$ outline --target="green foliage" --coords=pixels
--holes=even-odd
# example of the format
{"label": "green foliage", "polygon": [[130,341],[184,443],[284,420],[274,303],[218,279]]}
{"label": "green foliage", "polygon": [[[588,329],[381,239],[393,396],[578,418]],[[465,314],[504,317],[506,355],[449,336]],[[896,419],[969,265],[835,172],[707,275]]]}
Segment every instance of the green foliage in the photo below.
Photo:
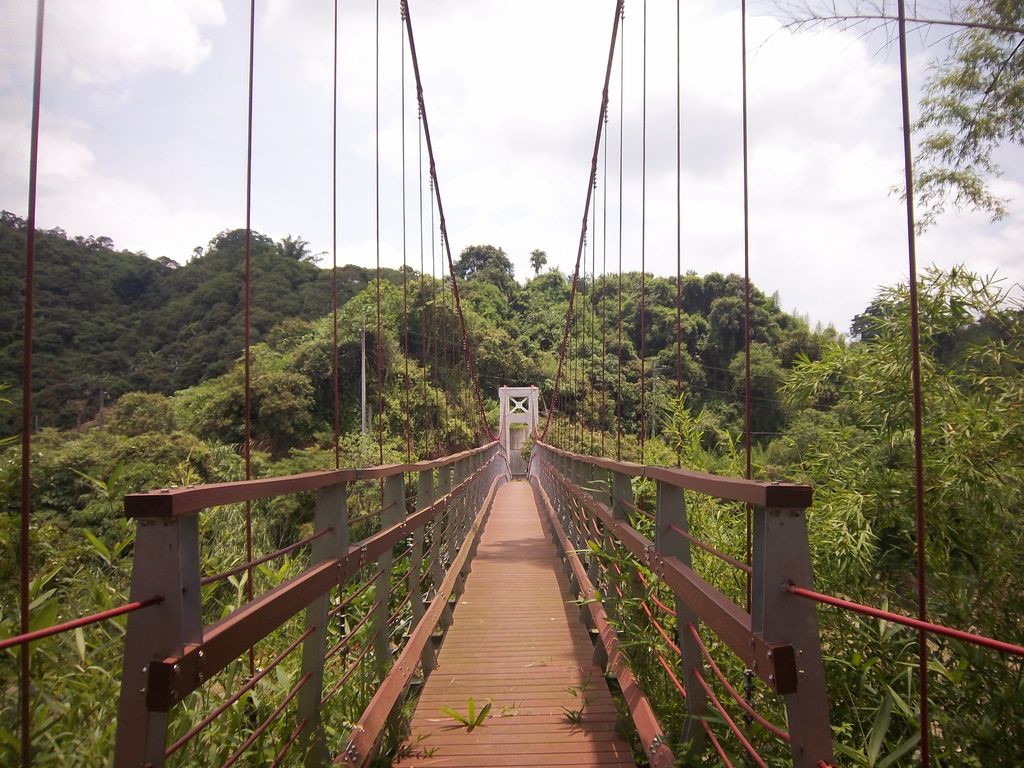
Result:
{"label": "green foliage", "polygon": [[132,437],[148,433],[171,433],[177,429],[177,420],[173,402],[170,398],[156,393],[130,392],[120,398],[113,409],[108,422],[109,429],[116,433]]}
{"label": "green foliage", "polygon": [[[1018,636],[1024,586],[1017,564],[1024,555],[1024,532],[1020,520],[1024,419],[1020,409],[1024,363],[1022,302],[993,281],[957,268],[946,272],[930,268],[920,282],[925,472],[930,615],[941,622],[1004,638]],[[915,602],[908,577],[914,570],[913,457],[909,373],[909,299],[906,285],[883,290],[864,319],[863,341],[844,347],[830,346],[819,361],[802,360],[790,375],[783,390],[793,407],[807,408],[790,433],[769,447],[768,455],[790,467],[790,476],[815,484],[815,505],[809,517],[817,581],[826,591],[849,594],[868,604],[894,603],[899,610],[913,614]],[[912,752],[915,713],[901,716],[899,729],[890,723],[881,749],[879,741],[886,710],[903,712],[915,698],[913,635],[889,624],[876,627],[884,646],[863,632],[863,622],[825,612],[823,629],[836,659],[828,671],[835,701],[855,701],[860,693],[876,703],[871,709],[843,708],[841,719],[850,724],[847,756],[863,765],[885,765],[884,756]],[[941,726],[934,748],[942,765],[997,764],[1009,744],[1021,740],[1020,719],[1010,714],[1019,704],[1022,687],[1019,664],[952,642],[933,640],[932,715]],[[956,671],[969,664],[971,675]]]}
{"label": "green foliage", "polygon": [[589,702],[587,695],[591,682],[590,677],[578,686],[570,686],[566,688],[566,692],[573,696],[576,701],[575,706],[569,707],[562,707],[563,714],[567,722],[574,725],[578,725],[582,724],[585,712]]}
{"label": "green foliage", "polygon": [[[1024,60],[1019,33],[978,28],[961,28],[953,34],[946,58],[933,64],[921,104],[921,114],[914,129],[924,134],[916,160],[915,185],[920,210],[919,226],[923,228],[934,222],[950,202],[956,208],[971,208],[987,212],[995,219],[1005,217],[1007,201],[992,191],[991,182],[1001,174],[993,155],[1004,144],[1021,145],[1024,140]],[[1019,3],[993,0],[954,5],[955,14],[968,22],[1019,28],[1024,20],[1024,10]]]}
{"label": "green foliage", "polygon": [[466,728],[467,732],[471,732],[476,728],[482,725],[488,716],[492,707],[492,702],[488,701],[478,712],[475,708],[474,698],[470,697],[467,702],[467,714],[465,715],[458,711],[450,707],[444,707],[440,708],[440,712],[448,716]]}
{"label": "green foliage", "polygon": [[507,299],[511,299],[518,287],[514,278],[514,269],[503,249],[490,245],[477,245],[464,248],[454,266],[456,276],[463,281],[480,280],[489,282],[496,286]]}
{"label": "green foliage", "polygon": [[539,275],[540,272],[547,263],[547,256],[545,252],[536,248],[530,255],[530,263],[531,267],[534,271],[535,276]]}
{"label": "green foliage", "polygon": [[[152,260],[144,254],[116,250],[108,237],[70,237],[57,228],[37,235],[35,342],[35,411],[42,425],[67,428],[96,420],[103,404],[134,390],[168,395],[226,372],[242,352],[244,230],[223,231],[182,267],[167,258]],[[311,263],[304,239],[288,236],[278,244],[258,233],[252,233],[253,333],[257,342],[284,320],[321,318],[331,308],[331,272]],[[26,222],[5,211],[0,218],[0,382],[13,383],[19,377],[21,353],[21,300]],[[345,302],[373,281],[371,270],[349,265],[338,269],[339,301]],[[393,270],[383,270],[385,281],[401,282],[401,275]],[[4,426],[11,432],[14,419],[8,417]]]}
{"label": "green foliage", "polygon": [[[121,498],[129,492],[242,477],[244,371],[237,322],[239,232],[226,232],[182,268],[114,252],[102,238],[75,243],[57,232],[42,235],[53,271],[40,294],[44,326],[66,316],[74,321],[66,331],[88,358],[60,359],[68,347],[43,343],[42,412],[82,427],[61,431],[44,424],[33,442],[32,623],[39,627],[122,602],[126,592],[135,529],[121,515]],[[754,471],[761,478],[809,482],[816,490],[808,518],[816,583],[822,590],[913,612],[913,465],[906,285],[885,289],[855,321],[853,342],[780,311],[777,300],[752,287],[751,346]],[[930,615],[943,622],[998,636],[1017,637],[1024,593],[1022,507],[1024,436],[1024,316],[1019,297],[960,268],[927,272],[920,285],[923,356]],[[643,325],[645,418],[640,425],[640,275],[623,274],[620,345],[617,281],[600,279],[580,285],[551,441],[579,450],[736,476],[744,474],[742,280],[734,275],[684,276],[677,345],[674,279],[648,277]],[[483,434],[465,364],[449,283],[411,274],[407,306],[400,285],[383,284],[380,339],[367,271],[346,266],[338,329],[341,411],[340,464],[359,466],[439,455],[479,444]],[[333,326],[320,304],[323,278],[296,237],[277,244],[256,235],[252,246],[267,304],[258,311],[252,355],[253,471],[257,477],[333,467]],[[820,613],[838,750],[851,765],[893,766],[914,758],[916,718],[915,637],[899,627],[824,610]],[[539,384],[544,400],[551,398],[569,292],[566,276],[551,269],[518,286],[502,250],[483,245],[463,252],[461,286],[468,331],[492,424],[498,384]],[[938,765],[997,765],[1009,745],[1024,741],[1019,714],[1024,682],[1019,664],[960,644],[932,639],[932,697]],[[51,691],[33,702],[54,754],[71,754],[85,732],[99,754],[109,754],[123,620],[33,646],[33,661]],[[664,647],[633,594],[667,596],[653,574],[641,571],[650,584],[641,593],[633,580],[599,585],[610,604],[619,601],[619,625],[638,676],[675,733],[683,720],[677,692],[636,648]],[[309,534],[315,500],[307,494],[253,504],[258,550],[267,552]],[[688,494],[687,507],[693,534],[740,559],[745,547],[742,506]],[[297,678],[297,667],[286,665],[269,677],[187,759],[223,753],[224,734],[268,713]],[[240,563],[244,508],[236,506],[204,512],[203,572],[212,573]],[[0,635],[13,634],[16,624],[17,517],[0,515]],[[339,745],[377,684],[377,673],[366,669],[330,702],[331,739]],[[204,587],[205,619],[213,621],[229,613],[246,595],[245,573]],[[706,552],[694,550],[694,567],[707,581],[742,604],[746,584],[735,571]],[[17,507],[21,453],[13,445],[0,453],[0,506]],[[359,434],[360,333],[367,317],[367,384],[374,411],[369,434]],[[265,591],[303,567],[298,553],[255,569],[254,587]],[[0,706],[0,763],[14,759],[14,698]],[[193,713],[208,709],[220,692],[195,693],[172,721],[172,733],[183,734]],[[372,511],[381,501],[375,483],[352,487],[350,515]],[[466,728],[481,726],[491,709],[469,703],[469,713],[447,713]],[[7,219],[0,229],[0,254],[9,254],[25,233]],[[633,484],[637,506],[652,510],[656,486],[642,477]],[[352,627],[373,602],[371,592],[354,602],[346,619]],[[244,662],[224,673],[224,691],[248,674]],[[16,346],[10,333],[0,351],[11,375]],[[15,655],[0,656],[3,679],[14,679]],[[107,392],[106,426],[95,421],[101,392]],[[267,652],[282,649],[287,627],[268,641]],[[588,548],[587,556],[614,562],[615,554]],[[743,674],[737,659],[721,661],[730,675]],[[651,521],[634,514],[633,524],[650,535]],[[583,719],[587,698],[565,714]],[[272,759],[268,740],[255,760]],[[408,306],[409,335],[403,334],[403,307]],[[92,306],[110,300],[118,313]],[[369,520],[353,536],[373,532]]]}

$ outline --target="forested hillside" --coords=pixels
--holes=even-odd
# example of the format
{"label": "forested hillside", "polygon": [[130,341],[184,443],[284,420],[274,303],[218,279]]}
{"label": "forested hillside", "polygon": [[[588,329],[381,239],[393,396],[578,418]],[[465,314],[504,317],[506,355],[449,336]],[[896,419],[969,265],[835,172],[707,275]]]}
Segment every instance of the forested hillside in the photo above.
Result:
{"label": "forested hillside", "polygon": [[[124,600],[134,532],[120,512],[124,493],[172,485],[235,480],[243,476],[242,262],[244,231],[223,232],[183,267],[116,250],[108,240],[42,233],[39,248],[36,368],[40,430],[33,443],[33,626],[42,626]],[[755,476],[808,482],[816,489],[809,520],[817,585],[825,591],[912,613],[914,538],[907,286],[885,287],[854,321],[850,339],[781,310],[779,298],[751,288],[752,441]],[[949,624],[1013,640],[1021,633],[1024,481],[1024,317],[1020,294],[970,272],[930,270],[920,280],[931,617]],[[735,275],[684,275],[677,316],[676,279],[646,275],[641,317],[641,274],[618,277],[585,276],[576,294],[574,324],[549,441],[582,452],[621,452],[621,458],[739,476],[744,472],[743,280]],[[345,467],[439,455],[480,443],[485,434],[468,380],[450,280],[390,271],[381,287],[379,340],[373,271],[349,266],[339,269],[340,457]],[[256,477],[333,467],[331,273],[312,264],[298,239],[279,242],[254,234],[253,458]],[[484,244],[464,249],[455,268],[488,419],[496,426],[498,385],[537,384],[550,404],[570,291],[568,276],[551,269],[519,283],[502,249]],[[915,637],[890,624],[821,611],[833,720],[844,765],[898,765],[916,749]],[[996,765],[1023,739],[1024,678],[1019,663],[953,642],[933,640],[932,714],[940,765]],[[40,645],[33,662],[50,687],[44,709],[54,750],[75,750],[80,729],[89,727],[96,756],[109,752],[116,673],[100,683],[66,671],[69,658],[81,669],[117,669],[120,626],[111,623],[83,636]],[[15,403],[21,363],[20,291],[24,224],[7,214],[0,229],[3,299],[0,320],[0,380]],[[254,516],[259,547],[271,550],[309,534],[313,500],[296,496],[258,505]],[[0,636],[16,631],[17,514],[0,515]],[[742,558],[744,532],[735,508],[693,500],[690,521],[705,539]],[[16,509],[21,459],[16,445],[0,452],[0,505]],[[226,536],[203,552],[211,571],[243,559],[239,537]],[[14,758],[14,697],[0,706],[0,764]],[[653,696],[676,702],[674,691],[658,689],[660,668],[638,653],[633,665]],[[360,435],[360,349],[365,322],[370,433]],[[208,595],[214,608],[227,612],[242,596],[241,580]],[[646,623],[619,628],[640,647],[662,643]],[[742,583],[730,571],[708,578],[742,604]],[[279,570],[260,570],[260,588],[273,586],[299,566],[287,558]],[[634,491],[641,509],[653,506],[653,484],[637,478]],[[3,681],[14,680],[15,655],[0,656]],[[7,403],[6,424],[17,422],[15,404]],[[107,392],[104,419],[99,421],[100,392]]]}
{"label": "forested hillside", "polygon": [[[57,228],[37,234],[35,345],[36,413],[41,426],[69,427],[98,418],[101,400],[111,403],[126,392],[137,390],[169,394],[227,371],[243,349],[243,306],[244,230],[226,231],[214,237],[205,249],[198,248],[187,265],[115,249],[109,237],[70,237]],[[291,318],[311,319],[323,316],[331,307],[331,274],[313,264],[302,240],[287,238],[279,243],[254,233],[252,247],[254,339],[259,340],[283,320]],[[13,385],[20,379],[25,235],[24,221],[5,211],[0,216],[0,381]],[[365,269],[348,265],[338,271],[339,297],[345,300],[364,288],[372,275]],[[401,280],[393,270],[385,270],[385,280]]]}

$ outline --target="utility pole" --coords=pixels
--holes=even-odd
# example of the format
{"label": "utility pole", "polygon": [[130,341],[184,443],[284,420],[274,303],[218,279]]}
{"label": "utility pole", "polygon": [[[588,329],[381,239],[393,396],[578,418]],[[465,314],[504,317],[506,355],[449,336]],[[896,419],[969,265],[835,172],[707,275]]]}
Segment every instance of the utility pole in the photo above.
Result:
{"label": "utility pole", "polygon": [[360,377],[361,381],[361,434],[365,435],[367,431],[367,414],[366,410],[367,404],[366,377],[366,309],[364,305],[363,311],[361,335],[361,373]]}
{"label": "utility pole", "polygon": [[651,405],[650,434],[651,440],[655,437],[657,425],[656,381],[657,373],[657,367],[656,363],[651,366]]}

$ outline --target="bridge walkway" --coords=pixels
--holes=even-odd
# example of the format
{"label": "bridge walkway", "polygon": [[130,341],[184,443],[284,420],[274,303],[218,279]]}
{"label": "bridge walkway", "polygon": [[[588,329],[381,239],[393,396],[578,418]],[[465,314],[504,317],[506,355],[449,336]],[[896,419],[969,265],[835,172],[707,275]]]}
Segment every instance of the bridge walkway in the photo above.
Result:
{"label": "bridge walkway", "polygon": [[[617,766],[632,768],[635,764],[628,744],[618,731],[616,709],[601,669],[593,662],[593,646],[577,609],[554,544],[547,534],[529,482],[507,482],[497,494],[466,584],[438,657],[438,667],[429,676],[419,698],[401,766]],[[470,730],[440,710],[447,706],[465,715],[472,696],[477,711],[489,701],[493,707],[483,724]],[[582,698],[587,700],[578,723],[565,712],[580,709]]]}

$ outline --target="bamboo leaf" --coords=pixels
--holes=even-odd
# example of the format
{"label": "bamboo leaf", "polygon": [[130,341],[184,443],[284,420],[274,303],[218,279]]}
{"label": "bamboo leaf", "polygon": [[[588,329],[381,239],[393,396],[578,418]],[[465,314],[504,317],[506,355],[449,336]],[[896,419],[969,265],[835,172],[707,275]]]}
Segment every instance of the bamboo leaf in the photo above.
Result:
{"label": "bamboo leaf", "polygon": [[892,699],[887,693],[874,719],[871,731],[869,735],[866,752],[869,766],[875,766],[882,748],[891,718],[892,706]]}
{"label": "bamboo leaf", "polygon": [[77,627],[74,631],[74,639],[77,652],[80,659],[83,663],[86,661],[86,649],[84,633],[81,627]]}
{"label": "bamboo leaf", "polygon": [[915,748],[916,748],[920,740],[920,732],[915,732],[897,747],[894,751],[890,753],[881,761],[877,764],[877,768],[888,768],[905,755]]}
{"label": "bamboo leaf", "polygon": [[93,548],[108,565],[112,565],[112,556],[108,547],[97,537],[93,533],[87,529],[82,529],[85,538],[89,541]]}
{"label": "bamboo leaf", "polygon": [[469,722],[466,717],[456,710],[450,707],[442,707],[439,711],[444,714],[462,724],[468,726]]}

